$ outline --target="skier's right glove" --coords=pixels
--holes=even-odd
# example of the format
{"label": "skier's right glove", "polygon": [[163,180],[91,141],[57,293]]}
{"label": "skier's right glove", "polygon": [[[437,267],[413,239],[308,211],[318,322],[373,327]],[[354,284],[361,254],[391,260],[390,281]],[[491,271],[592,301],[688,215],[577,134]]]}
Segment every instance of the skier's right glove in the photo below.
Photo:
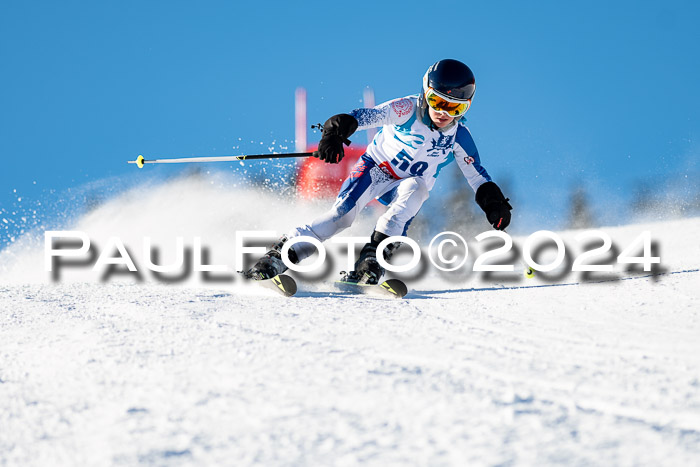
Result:
{"label": "skier's right glove", "polygon": [[482,209],[486,215],[489,223],[497,230],[503,230],[510,224],[512,206],[508,203],[509,199],[505,197],[499,187],[493,182],[487,182],[478,187],[476,194],[476,202]]}
{"label": "skier's right glove", "polygon": [[344,155],[343,143],[350,145],[348,137],[354,133],[358,126],[358,121],[352,116],[348,114],[338,114],[328,119],[324,124],[322,137],[319,143],[317,151],[314,151],[313,156],[328,163],[337,163],[341,161]]}

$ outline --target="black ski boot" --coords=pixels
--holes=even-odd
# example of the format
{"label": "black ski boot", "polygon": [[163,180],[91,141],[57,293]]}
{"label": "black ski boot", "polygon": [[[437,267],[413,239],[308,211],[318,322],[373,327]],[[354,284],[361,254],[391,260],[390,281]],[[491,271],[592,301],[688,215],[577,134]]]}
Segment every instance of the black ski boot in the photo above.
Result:
{"label": "black ski boot", "polygon": [[[254,266],[243,274],[247,277],[256,280],[264,280],[271,279],[276,276],[285,272],[288,268],[284,263],[281,256],[281,251],[284,244],[288,241],[288,236],[282,236],[278,242],[272,245],[271,249],[253,265]],[[288,252],[289,261],[296,265],[299,261],[295,251],[291,247]]]}
{"label": "black ski boot", "polygon": [[[372,234],[371,241],[364,246],[357,261],[354,266],[354,270],[346,274],[344,281],[372,285],[378,284],[385,271],[378,262],[376,257],[377,247],[384,239],[388,238],[389,235],[376,231]],[[393,251],[398,247],[399,243],[388,244],[383,253],[385,261],[389,260],[393,254]]]}

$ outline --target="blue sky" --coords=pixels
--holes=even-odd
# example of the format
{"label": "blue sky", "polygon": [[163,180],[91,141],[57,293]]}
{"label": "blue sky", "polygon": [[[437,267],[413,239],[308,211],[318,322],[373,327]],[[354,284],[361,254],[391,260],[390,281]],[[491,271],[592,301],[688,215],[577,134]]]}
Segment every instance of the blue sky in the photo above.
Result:
{"label": "blue sky", "polygon": [[143,153],[147,158],[265,152],[268,148],[293,150],[295,87],[307,88],[309,123],[361,106],[363,88],[371,85],[379,102],[418,92],[424,70],[439,58],[457,58],[471,66],[477,78],[477,93],[467,117],[484,164],[496,181],[507,180],[520,225],[559,227],[572,186],[584,183],[597,213],[605,222],[620,216],[638,180],[671,185],[684,178],[691,187],[698,187],[700,92],[697,81],[700,70],[700,7],[693,1],[558,2],[364,2],[198,2],[128,1],[112,2],[3,2],[0,8],[0,156],[0,217],[20,216],[35,205],[56,203],[77,187],[94,184],[107,192],[146,175],[125,162]]}

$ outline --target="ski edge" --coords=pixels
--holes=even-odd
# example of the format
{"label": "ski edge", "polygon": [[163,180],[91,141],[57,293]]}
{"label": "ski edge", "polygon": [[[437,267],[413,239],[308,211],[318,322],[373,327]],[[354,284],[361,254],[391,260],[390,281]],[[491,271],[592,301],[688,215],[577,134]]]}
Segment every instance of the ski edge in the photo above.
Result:
{"label": "ski edge", "polygon": [[295,295],[298,289],[296,281],[292,277],[285,274],[280,274],[269,279],[259,280],[248,278],[246,279],[263,287],[274,291],[285,297],[291,297]]}
{"label": "ski edge", "polygon": [[402,281],[398,279],[388,279],[379,284],[360,284],[355,282],[337,281],[333,283],[336,288],[343,292],[364,294],[369,295],[377,295],[390,298],[399,299],[404,297],[408,292],[406,284]]}

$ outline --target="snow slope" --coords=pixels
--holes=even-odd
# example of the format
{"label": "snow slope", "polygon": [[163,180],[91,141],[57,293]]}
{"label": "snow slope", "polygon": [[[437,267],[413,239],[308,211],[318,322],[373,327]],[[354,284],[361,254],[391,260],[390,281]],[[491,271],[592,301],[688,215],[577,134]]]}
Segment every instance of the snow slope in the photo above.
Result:
{"label": "snow slope", "polygon": [[[555,281],[486,281],[472,275],[452,282],[432,270],[412,282],[408,298],[392,301],[330,294],[327,284],[302,282],[299,296],[288,300],[237,280],[222,284],[204,283],[196,277],[174,284],[161,283],[146,272],[143,282],[113,279],[103,284],[91,269],[68,270],[56,284],[43,269],[42,237],[26,237],[0,253],[0,465],[214,465],[544,465],[698,465],[700,446],[700,225],[697,218],[669,222],[602,229],[623,249],[643,230],[650,230],[662,257],[662,276],[622,273],[623,281],[579,283],[579,275],[569,274]],[[217,264],[232,264],[231,237],[236,230],[284,230],[321,212],[323,205],[271,203],[270,196],[233,190],[215,180],[187,179],[124,194],[66,227],[87,232],[96,245],[119,235],[141,265],[141,237],[150,235],[168,260],[177,235],[202,237]],[[373,223],[368,215],[348,235],[365,235]],[[578,232],[559,232],[569,246]]]}

